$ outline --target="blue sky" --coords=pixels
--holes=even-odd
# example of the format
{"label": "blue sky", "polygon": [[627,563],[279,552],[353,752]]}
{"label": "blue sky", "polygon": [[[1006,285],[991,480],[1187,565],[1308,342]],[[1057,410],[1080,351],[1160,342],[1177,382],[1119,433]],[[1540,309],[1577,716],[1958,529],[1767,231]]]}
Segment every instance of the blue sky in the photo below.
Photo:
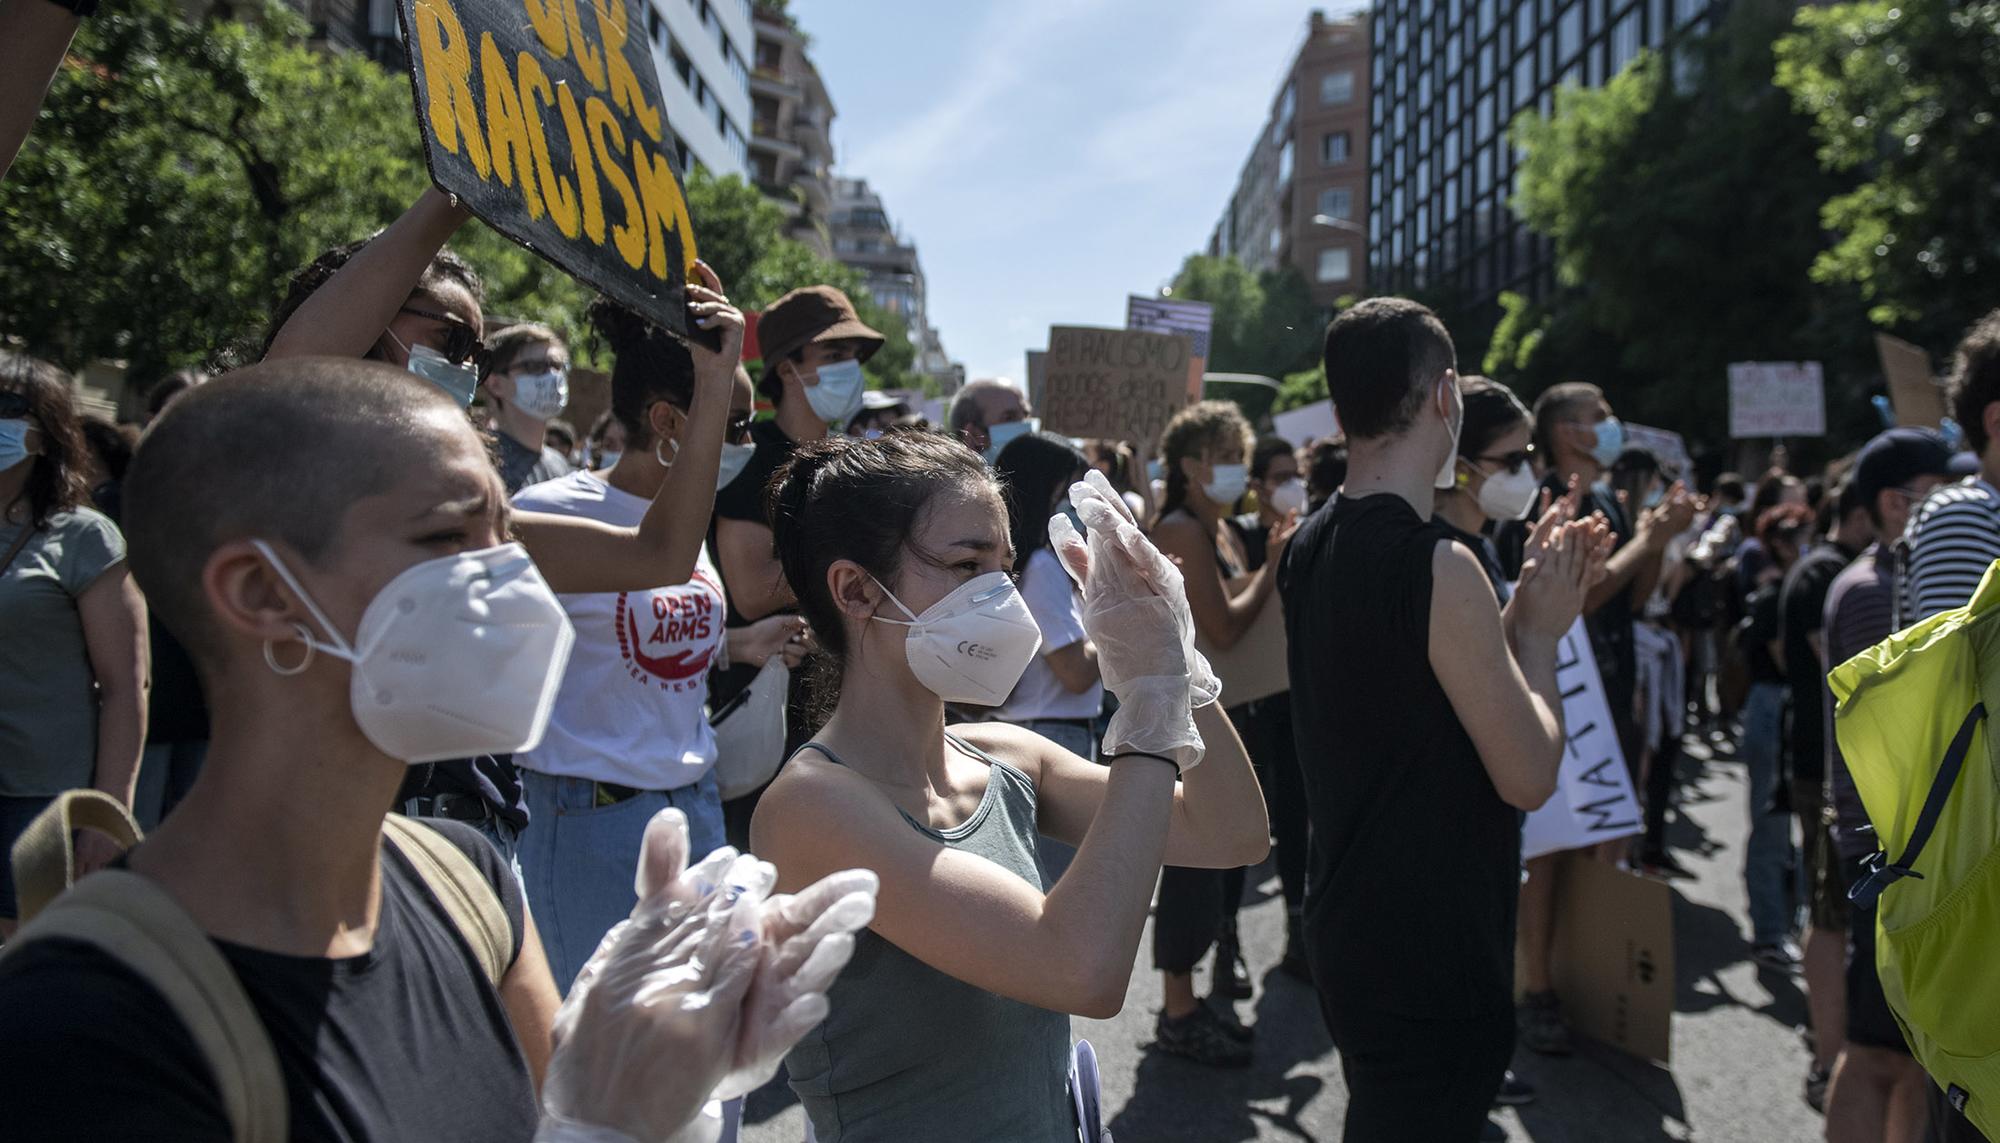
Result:
{"label": "blue sky", "polygon": [[[1151,292],[1170,280],[1185,255],[1204,248],[1303,35],[1312,5],[1268,0],[1018,0],[973,4],[960,0],[793,0],[792,11],[813,42],[811,52],[835,103],[834,139],[839,172],[868,179],[919,254],[928,278],[930,314],[948,352],[975,376],[1023,377],[1025,349],[1042,347],[1050,324],[1123,325],[1126,295]],[[1324,5],[1333,16],[1360,6],[1349,1]]]}

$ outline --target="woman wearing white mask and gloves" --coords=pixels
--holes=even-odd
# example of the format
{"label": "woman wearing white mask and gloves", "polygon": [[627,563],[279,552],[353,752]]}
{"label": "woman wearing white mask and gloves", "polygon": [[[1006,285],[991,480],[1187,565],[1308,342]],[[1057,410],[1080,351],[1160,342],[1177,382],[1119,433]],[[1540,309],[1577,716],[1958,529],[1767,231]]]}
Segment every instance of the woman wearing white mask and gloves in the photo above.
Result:
{"label": "woman wearing white mask and gloves", "polygon": [[[1229,519],[1247,489],[1254,435],[1236,405],[1225,401],[1203,401],[1176,414],[1163,433],[1160,452],[1166,481],[1160,515],[1151,535],[1162,551],[1179,560],[1195,627],[1207,646],[1226,651],[1243,639],[1266,608],[1279,606],[1275,587],[1286,544],[1298,525],[1295,514],[1280,522],[1267,533],[1262,566],[1253,571],[1250,554]],[[1162,976],[1162,1007],[1155,1031],[1161,1049],[1209,1066],[1243,1066],[1251,1060],[1250,1031],[1237,1020],[1229,1002],[1251,994],[1248,968],[1231,936],[1233,875],[1171,863],[1163,876],[1153,938],[1153,959]],[[1218,949],[1211,1002],[1204,1002],[1194,990],[1194,973],[1212,946]]]}
{"label": "woman wearing white mask and gloves", "polygon": [[[854,865],[877,871],[882,883],[876,918],[857,946],[855,967],[830,989],[832,1016],[788,1056],[788,1071],[821,1143],[946,1139],[1067,1142],[1076,1138],[1066,1087],[1070,1014],[1107,1018],[1122,1007],[1155,876],[1163,860],[1225,869],[1259,860],[1269,845],[1261,796],[1240,744],[1215,702],[1220,689],[1196,652],[1179,572],[1145,539],[1101,476],[1072,488],[1072,501],[1090,532],[1087,549],[1065,516],[1050,521],[1066,566],[1083,582],[1082,616],[1106,684],[1123,705],[1102,742],[1107,765],[1093,765],[1034,733],[998,722],[945,728],[945,702],[996,703],[1010,691],[1041,641],[1033,619],[1010,580],[1009,517],[987,465],[964,445],[928,434],[892,434],[874,442],[835,438],[802,447],[772,493],[777,551],[838,683],[833,715],[765,793],[752,825],[753,846],[779,866],[781,889]],[[1073,863],[1046,893],[1035,852],[1038,832],[1079,847]]]}

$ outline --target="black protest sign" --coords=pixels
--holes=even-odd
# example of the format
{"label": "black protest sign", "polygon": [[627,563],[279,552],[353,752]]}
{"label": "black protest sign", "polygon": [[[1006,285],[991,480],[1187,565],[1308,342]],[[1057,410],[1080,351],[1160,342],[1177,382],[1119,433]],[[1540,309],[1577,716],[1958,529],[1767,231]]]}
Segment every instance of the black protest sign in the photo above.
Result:
{"label": "black protest sign", "polygon": [[637,28],[626,0],[397,0],[408,51],[416,110],[432,180],[490,225],[590,285],[677,334],[686,335],[685,290],[697,252],[671,146],[639,0]]}

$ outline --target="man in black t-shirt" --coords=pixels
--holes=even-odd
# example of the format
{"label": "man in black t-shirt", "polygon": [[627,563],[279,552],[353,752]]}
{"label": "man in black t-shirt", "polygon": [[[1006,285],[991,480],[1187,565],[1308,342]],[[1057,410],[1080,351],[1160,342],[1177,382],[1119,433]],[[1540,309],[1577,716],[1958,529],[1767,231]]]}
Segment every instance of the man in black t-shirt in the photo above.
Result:
{"label": "man in black t-shirt", "polygon": [[[844,424],[864,404],[857,370],[884,344],[884,337],[859,320],[848,297],[831,286],[812,286],[790,292],[766,310],[758,322],[758,339],[764,358],[758,393],[775,406],[775,418],[754,423],[749,431],[756,450],[740,475],[717,490],[711,542],[727,597],[727,627],[739,627],[795,608],[774,549],[766,502],[770,481],[801,443],[826,437],[830,421]],[[760,668],[746,664],[715,672],[710,679],[711,705],[718,707],[749,686]],[[755,794],[724,804],[728,838],[738,848],[746,848]],[[789,750],[803,743],[806,726],[803,674],[795,674],[788,707]]]}
{"label": "man in black t-shirt", "polygon": [[1463,412],[1450,337],[1430,310],[1407,300],[1378,298],[1351,307],[1326,331],[1325,374],[1350,444],[1350,468],[1340,498],[1305,522],[1288,547],[1279,575],[1289,644],[1294,730],[1311,819],[1306,926],[1307,959],[1350,1091],[1345,1131],[1349,1143],[1469,1143],[1478,1138],[1513,1047],[1513,957],[1520,812],[1540,806],[1553,792],[1564,742],[1556,651],[1609,548],[1602,524],[1547,521],[1530,537],[1531,567],[1503,614],[1478,559],[1432,519],[1438,473],[1450,473]]}

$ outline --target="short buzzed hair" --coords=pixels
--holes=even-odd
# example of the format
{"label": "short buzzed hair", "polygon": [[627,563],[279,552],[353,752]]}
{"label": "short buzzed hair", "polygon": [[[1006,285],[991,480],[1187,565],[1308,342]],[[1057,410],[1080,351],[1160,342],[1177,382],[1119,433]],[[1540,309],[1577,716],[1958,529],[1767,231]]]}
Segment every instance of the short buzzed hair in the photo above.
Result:
{"label": "short buzzed hair", "polygon": [[1324,371],[1340,425],[1349,439],[1367,439],[1397,435],[1410,428],[1430,391],[1447,372],[1455,369],[1455,346],[1441,321],[1428,307],[1404,298],[1384,297],[1365,300],[1349,308],[1328,326],[1324,344]]}
{"label": "short buzzed hair", "polygon": [[203,663],[214,665],[222,653],[202,586],[202,570],[218,546],[251,537],[280,540],[316,565],[326,554],[350,505],[390,488],[415,450],[419,423],[440,410],[464,419],[445,391],[402,369],[355,358],[291,358],[255,365],[192,389],[169,405],[143,437],[124,482],[124,519],[130,570],[157,617]]}
{"label": "short buzzed hair", "polygon": [[524,349],[532,345],[547,344],[567,348],[562,337],[552,328],[542,323],[519,323],[502,329],[485,340],[485,348],[480,361],[480,375],[482,382],[494,373],[508,369]]}
{"label": "short buzzed hair", "polygon": [[1555,429],[1580,407],[1587,406],[1594,411],[1606,401],[1599,386],[1583,382],[1568,382],[1555,385],[1544,391],[1534,403],[1533,447],[1548,465],[1556,464]]}

